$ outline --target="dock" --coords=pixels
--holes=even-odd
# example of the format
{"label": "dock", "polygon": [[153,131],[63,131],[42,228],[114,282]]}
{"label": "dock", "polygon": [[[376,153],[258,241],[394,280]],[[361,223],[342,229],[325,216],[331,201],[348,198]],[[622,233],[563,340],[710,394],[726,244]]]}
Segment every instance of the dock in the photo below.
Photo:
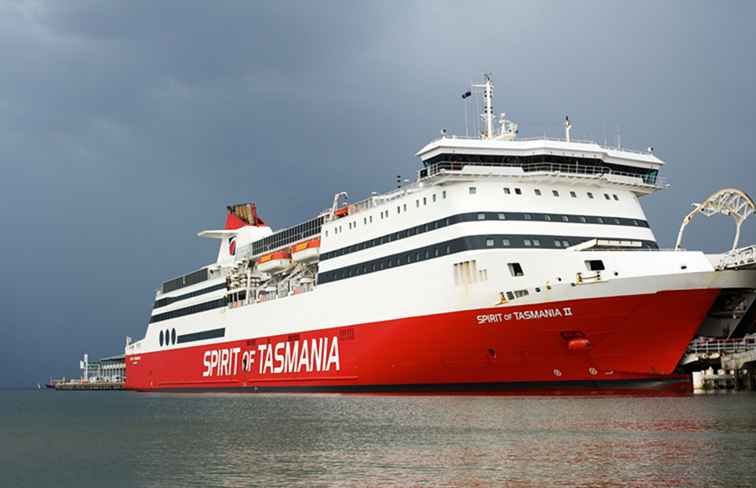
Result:
{"label": "dock", "polygon": [[91,382],[69,381],[67,382],[58,382],[53,385],[53,388],[58,391],[92,391],[123,390],[123,382],[109,382],[103,381]]}

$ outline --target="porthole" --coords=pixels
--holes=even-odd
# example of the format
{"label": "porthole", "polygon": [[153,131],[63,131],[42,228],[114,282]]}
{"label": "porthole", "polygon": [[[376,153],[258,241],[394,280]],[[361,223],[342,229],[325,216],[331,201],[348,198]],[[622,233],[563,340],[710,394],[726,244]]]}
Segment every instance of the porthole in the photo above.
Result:
{"label": "porthole", "polygon": [[175,345],[176,343],[176,330],[175,328],[171,330],[171,343]]}
{"label": "porthole", "polygon": [[161,347],[164,345],[164,334],[162,330],[161,330],[159,334],[159,343]]}

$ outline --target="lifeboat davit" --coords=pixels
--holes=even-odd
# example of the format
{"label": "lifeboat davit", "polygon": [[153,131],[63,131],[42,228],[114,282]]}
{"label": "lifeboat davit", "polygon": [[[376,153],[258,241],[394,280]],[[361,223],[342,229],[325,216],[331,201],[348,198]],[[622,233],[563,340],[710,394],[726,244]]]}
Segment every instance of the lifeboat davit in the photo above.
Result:
{"label": "lifeboat davit", "polygon": [[295,262],[307,262],[316,260],[319,255],[320,243],[320,239],[313,239],[308,241],[296,244],[292,249],[292,257]]}
{"label": "lifeboat davit", "polygon": [[287,268],[291,265],[291,254],[287,251],[277,251],[263,256],[257,259],[256,264],[259,271],[267,273],[277,273]]}

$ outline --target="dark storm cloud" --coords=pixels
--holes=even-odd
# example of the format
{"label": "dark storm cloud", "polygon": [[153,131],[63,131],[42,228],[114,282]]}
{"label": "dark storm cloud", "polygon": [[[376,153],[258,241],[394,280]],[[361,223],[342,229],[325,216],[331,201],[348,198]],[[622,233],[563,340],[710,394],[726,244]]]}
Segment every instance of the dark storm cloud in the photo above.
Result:
{"label": "dark storm cloud", "polygon": [[[670,165],[664,170],[674,187],[646,200],[647,212],[661,242],[671,246],[679,220],[690,203],[723,186],[740,186],[755,192],[750,146],[756,126],[753,8],[749,3],[542,3],[374,2],[128,2],[0,2],[0,222],[2,226],[0,304],[3,310],[0,384],[27,383],[61,372],[73,373],[80,352],[96,355],[120,352],[123,335],[142,336],[154,286],[164,279],[202,265],[215,254],[214,244],[193,237],[196,231],[221,225],[224,204],[255,199],[263,216],[279,228],[308,217],[327,205],[334,191],[347,190],[355,198],[389,187],[396,173],[411,178],[417,166],[413,154],[443,127],[464,133],[464,113],[459,93],[484,70],[495,73],[497,107],[521,123],[523,135],[558,134],[564,112],[574,120],[573,134],[614,142],[619,126],[624,145],[642,149],[651,144]],[[714,250],[726,247],[731,225],[723,220],[692,226],[688,244]],[[744,230],[743,241],[756,242],[753,223]]]}

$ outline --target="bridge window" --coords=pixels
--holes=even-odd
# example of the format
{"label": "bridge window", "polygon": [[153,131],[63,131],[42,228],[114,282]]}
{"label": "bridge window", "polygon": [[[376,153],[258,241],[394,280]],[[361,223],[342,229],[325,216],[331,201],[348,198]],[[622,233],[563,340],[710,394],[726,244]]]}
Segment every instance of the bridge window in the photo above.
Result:
{"label": "bridge window", "polygon": [[531,240],[527,239],[524,239],[523,242],[524,246],[529,247],[533,246]]}
{"label": "bridge window", "polygon": [[537,239],[533,239],[533,245],[537,247],[540,247],[541,243],[539,242],[541,241]]}
{"label": "bridge window", "polygon": [[561,217],[563,222],[569,222],[569,217],[566,215],[562,215]]}
{"label": "bridge window", "polygon": [[480,213],[477,215],[477,219],[480,220],[485,220],[486,217],[484,213]]}
{"label": "bridge window", "polygon": [[486,247],[494,247],[494,239],[487,239],[486,242]]}

